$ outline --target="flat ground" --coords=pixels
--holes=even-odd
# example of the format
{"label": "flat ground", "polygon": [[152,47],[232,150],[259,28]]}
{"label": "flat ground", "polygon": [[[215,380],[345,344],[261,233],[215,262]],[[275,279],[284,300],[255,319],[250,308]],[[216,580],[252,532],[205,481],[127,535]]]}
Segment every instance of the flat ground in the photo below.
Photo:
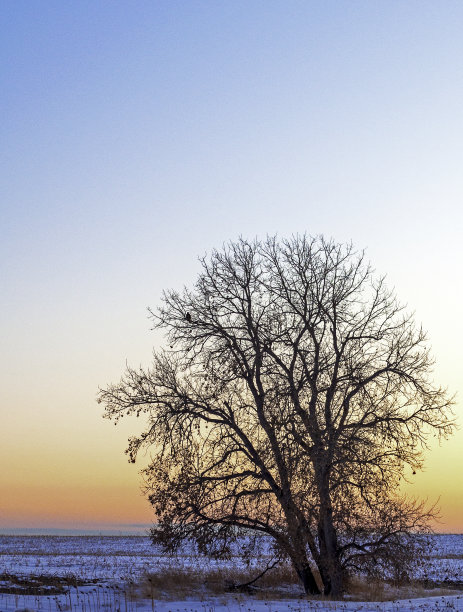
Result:
{"label": "flat ground", "polygon": [[[242,582],[256,575],[257,561],[248,568],[238,556],[227,561],[212,563],[195,555],[192,550],[185,549],[177,557],[169,557],[151,545],[147,537],[75,536],[67,537],[45,536],[0,536],[0,612],[15,610],[70,610],[91,612],[99,610],[127,612],[141,611],[184,612],[188,611],[215,612],[233,611],[262,612],[319,610],[356,611],[390,611],[463,610],[463,535],[442,535],[435,538],[436,543],[432,558],[422,560],[413,584],[398,586],[359,580],[353,582],[348,596],[342,601],[331,601],[321,598],[307,599],[289,569],[272,570],[252,593],[237,593],[229,590],[232,584]],[[259,555],[259,563],[265,562],[265,553]]]}

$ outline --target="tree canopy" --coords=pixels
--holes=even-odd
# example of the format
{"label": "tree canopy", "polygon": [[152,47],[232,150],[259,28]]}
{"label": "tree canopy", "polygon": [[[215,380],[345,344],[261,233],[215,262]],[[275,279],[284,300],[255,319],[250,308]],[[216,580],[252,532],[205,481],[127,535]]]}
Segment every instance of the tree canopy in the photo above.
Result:
{"label": "tree canopy", "polygon": [[413,557],[414,533],[427,531],[434,510],[400,495],[399,486],[408,469],[420,470],[429,433],[445,438],[453,429],[451,399],[445,390],[433,384],[431,359],[425,334],[380,277],[376,277],[362,253],[322,237],[297,236],[290,239],[237,240],[201,260],[201,271],[192,289],[164,292],[161,306],[150,313],[155,325],[166,332],[167,348],[155,352],[149,369],[128,368],[120,382],[99,392],[109,418],[116,419],[127,414],[147,414],[147,429],[129,440],[128,455],[133,462],[141,446],[149,446],[154,458],[144,472],[157,523],[152,530],[153,539],[173,551],[184,539],[193,538],[203,552],[223,556],[241,528],[271,536],[277,557],[291,561],[307,593],[342,594],[347,574],[353,569],[390,574],[401,571]]}

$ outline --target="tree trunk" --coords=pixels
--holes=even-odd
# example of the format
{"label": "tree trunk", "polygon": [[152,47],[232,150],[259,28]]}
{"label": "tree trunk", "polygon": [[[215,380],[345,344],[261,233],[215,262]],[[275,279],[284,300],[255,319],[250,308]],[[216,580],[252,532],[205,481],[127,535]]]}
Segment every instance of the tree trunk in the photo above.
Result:
{"label": "tree trunk", "polygon": [[321,593],[307,557],[307,547],[308,540],[312,540],[312,546],[315,546],[312,536],[308,537],[305,526],[303,526],[297,516],[297,509],[289,495],[282,503],[282,507],[285,513],[288,527],[288,534],[289,538],[285,540],[283,547],[290,558],[294,568],[299,578],[302,583],[306,594],[317,595]]}
{"label": "tree trunk", "polygon": [[292,562],[295,568],[299,578],[303,584],[304,590],[306,594],[315,595],[319,595],[321,592],[318,586],[310,566],[308,562],[302,563]]}
{"label": "tree trunk", "polygon": [[329,507],[320,519],[318,530],[320,557],[320,572],[324,587],[324,594],[339,598],[343,592],[343,570],[338,558],[338,554],[337,534],[332,522],[332,514]]}
{"label": "tree trunk", "polygon": [[344,584],[342,568],[336,558],[329,558],[325,552],[323,556],[322,567],[319,568],[323,584],[323,594],[327,596],[329,595],[335,598],[341,597],[344,590]]}

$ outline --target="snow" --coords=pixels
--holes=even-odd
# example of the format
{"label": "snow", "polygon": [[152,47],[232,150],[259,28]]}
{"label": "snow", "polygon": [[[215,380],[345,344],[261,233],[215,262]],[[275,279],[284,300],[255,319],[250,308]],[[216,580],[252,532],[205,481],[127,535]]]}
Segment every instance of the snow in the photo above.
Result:
{"label": "snow", "polygon": [[[67,586],[65,594],[39,595],[0,592],[0,612],[15,611],[48,611],[63,610],[93,612],[99,610],[130,612],[185,612],[189,611],[212,612],[238,611],[249,612],[263,612],[321,610],[376,612],[447,610],[463,610],[463,594],[449,595],[387,602],[325,601],[314,599],[307,600],[295,592],[292,597],[279,600],[259,599],[253,596],[228,594],[215,597],[195,595],[196,599],[170,600],[131,598],[127,590],[127,584],[137,585],[144,574],[168,566],[196,568],[211,562],[199,558],[191,549],[185,548],[177,558],[167,556],[151,544],[148,537],[142,536],[0,536],[0,591],[10,585],[7,574],[30,579],[34,576],[67,577],[72,585],[71,576],[80,579],[74,586]],[[424,560],[417,577],[442,582],[463,583],[463,535],[440,535],[435,537],[435,548],[431,562]],[[215,567],[244,567],[239,557],[215,563]]]}
{"label": "snow", "polygon": [[163,601],[141,600],[133,602],[125,600],[116,594],[98,598],[93,594],[81,592],[77,597],[74,593],[66,597],[42,597],[0,595],[0,612],[37,612],[74,610],[91,612],[100,610],[135,612],[277,612],[335,611],[340,612],[423,612],[451,610],[463,611],[463,596],[446,596],[401,600],[386,602],[332,602],[296,599],[292,600],[257,600],[247,597],[210,598],[206,601],[195,600]]}

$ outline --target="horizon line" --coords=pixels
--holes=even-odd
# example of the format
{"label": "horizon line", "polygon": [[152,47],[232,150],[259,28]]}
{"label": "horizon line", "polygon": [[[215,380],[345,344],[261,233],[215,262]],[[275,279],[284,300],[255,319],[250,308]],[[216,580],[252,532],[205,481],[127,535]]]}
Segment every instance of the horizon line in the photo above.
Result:
{"label": "horizon line", "polygon": [[97,536],[101,535],[112,536],[148,536],[148,529],[153,526],[150,524],[135,524],[131,525],[123,525],[107,526],[99,528],[95,527],[88,528],[82,527],[71,528],[61,527],[57,528],[49,527],[0,527],[0,536],[22,535],[39,536],[44,536],[48,535],[52,536],[93,535]]}

